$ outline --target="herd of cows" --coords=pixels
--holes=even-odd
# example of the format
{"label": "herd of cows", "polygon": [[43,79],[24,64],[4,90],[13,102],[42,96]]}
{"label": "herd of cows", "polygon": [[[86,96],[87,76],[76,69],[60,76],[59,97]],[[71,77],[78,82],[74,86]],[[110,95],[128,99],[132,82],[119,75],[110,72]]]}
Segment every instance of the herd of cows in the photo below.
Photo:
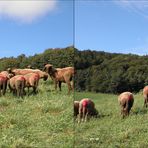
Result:
{"label": "herd of cows", "polygon": [[[50,64],[45,64],[43,68],[43,70],[27,68],[23,69],[19,69],[13,68],[14,69],[9,68],[5,71],[0,72],[0,96],[5,95],[7,87],[8,86],[11,92],[18,97],[22,97],[26,95],[25,88],[28,88],[28,94],[29,92],[29,88],[32,87],[33,89],[32,93],[37,93],[37,89],[39,84],[39,79],[43,79],[45,82],[48,78],[49,75],[54,82],[55,88],[56,90],[58,85],[60,92],[61,90],[61,85],[62,83],[66,83],[68,87],[68,94],[70,94],[70,91],[74,89],[74,82],[73,82],[75,71],[74,67],[56,68],[52,67],[54,66]],[[74,116],[78,118],[78,122],[85,121],[87,121],[88,117],[92,117],[90,116],[97,117],[98,115],[98,111],[96,110],[94,102],[90,99],[89,98],[85,98],[80,101],[74,101]],[[118,96],[118,100],[121,107],[121,114],[123,117],[128,116],[134,102],[134,97],[132,93],[130,92],[123,92]],[[144,102],[144,107],[148,107],[148,86],[145,86],[143,90]]]}
{"label": "herd of cows", "polygon": [[[98,111],[96,110],[94,102],[90,99],[89,98],[85,98],[80,101],[74,101],[74,115],[77,120],[78,118],[78,123],[80,123],[82,121],[87,121],[88,117],[94,116],[97,117],[98,115]],[[121,114],[123,118],[126,116],[128,116],[133,105],[134,101],[134,95],[130,92],[125,92],[121,93],[118,97],[118,101],[121,107]],[[144,102],[144,107],[148,107],[148,86],[145,86],[143,90]]]}
{"label": "herd of cows", "polygon": [[53,65],[49,64],[45,64],[43,68],[43,71],[38,69],[24,68],[26,69],[18,69],[14,68],[14,69],[9,68],[5,71],[0,72],[0,96],[3,95],[5,95],[7,87],[8,86],[11,92],[18,97],[22,97],[26,94],[25,89],[26,88],[28,88],[28,93],[31,86],[33,89],[33,93],[37,93],[37,88],[39,84],[39,80],[42,79],[45,81],[49,78],[47,77],[50,76],[52,80],[53,80],[55,85],[55,89],[57,89],[57,85],[58,85],[60,90],[61,90],[61,83],[66,83],[68,87],[68,95],[72,89],[73,91],[73,86],[71,83],[71,81],[73,81],[74,74],[75,72],[73,67],[58,68],[54,68]]}

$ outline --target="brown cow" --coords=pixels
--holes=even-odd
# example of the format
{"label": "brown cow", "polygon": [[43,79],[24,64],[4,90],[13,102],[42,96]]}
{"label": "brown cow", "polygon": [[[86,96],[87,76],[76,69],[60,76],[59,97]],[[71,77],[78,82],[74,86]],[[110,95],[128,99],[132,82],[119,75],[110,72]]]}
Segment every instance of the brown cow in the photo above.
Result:
{"label": "brown cow", "polygon": [[14,95],[16,93],[19,98],[20,96],[23,97],[25,91],[24,90],[26,81],[24,76],[22,75],[17,75],[15,76],[10,79],[8,84],[11,91],[13,91]]}
{"label": "brown cow", "polygon": [[9,68],[8,71],[8,72],[13,74],[16,75],[24,75],[30,73],[35,73],[39,74],[41,80],[42,78],[45,82],[46,81],[48,77],[48,74],[47,73],[42,71],[38,69],[13,69],[13,70]]}
{"label": "brown cow", "polygon": [[121,93],[118,97],[118,100],[121,107],[121,114],[123,117],[124,118],[126,116],[128,116],[130,111],[132,107],[134,102],[134,98],[132,93],[130,92],[125,92]]}
{"label": "brown cow", "polygon": [[5,95],[7,87],[7,83],[9,79],[13,76],[13,74],[9,74],[7,71],[3,71],[1,72],[0,73],[0,97],[2,93],[4,95]]}
{"label": "brown cow", "polygon": [[146,107],[147,109],[148,103],[148,86],[145,86],[143,90],[144,102],[144,107]]}
{"label": "brown cow", "polygon": [[91,117],[89,116],[93,116],[97,117],[98,113],[98,112],[95,108],[95,104],[94,103],[91,99],[87,98],[82,99],[79,103],[79,118],[78,122],[81,122],[81,120],[86,122],[88,118],[88,116]]}
{"label": "brown cow", "polygon": [[25,75],[24,76],[26,80],[25,88],[26,86],[28,89],[28,93],[29,91],[29,87],[32,87],[33,89],[33,93],[36,93],[36,89],[37,89],[40,77],[39,74],[35,73],[29,73]]}
{"label": "brown cow", "polygon": [[5,95],[6,91],[8,78],[5,76],[1,74],[0,75],[0,96],[3,95]]}
{"label": "brown cow", "polygon": [[63,82],[67,84],[68,86],[68,94],[70,94],[70,91],[73,90],[73,87],[70,82],[71,82],[74,76],[74,75],[75,72],[74,67],[59,68],[55,69],[51,64],[46,64],[44,68],[44,71],[48,73],[53,81],[54,81],[55,85],[55,89],[57,89],[57,84],[59,84],[60,92],[61,90],[61,83]]}

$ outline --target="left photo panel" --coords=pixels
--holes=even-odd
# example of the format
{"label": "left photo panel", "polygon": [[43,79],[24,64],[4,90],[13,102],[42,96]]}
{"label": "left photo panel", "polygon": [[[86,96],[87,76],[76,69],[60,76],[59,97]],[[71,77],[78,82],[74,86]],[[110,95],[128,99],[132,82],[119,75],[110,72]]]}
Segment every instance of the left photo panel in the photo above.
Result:
{"label": "left photo panel", "polygon": [[63,0],[65,1],[57,0],[33,0],[27,1],[19,0],[5,1],[1,0],[0,3],[0,61],[0,147],[13,147],[43,148],[72,147],[74,146],[73,111],[73,103],[74,85],[73,81],[75,72],[74,65],[74,13],[74,4],[73,0]]}

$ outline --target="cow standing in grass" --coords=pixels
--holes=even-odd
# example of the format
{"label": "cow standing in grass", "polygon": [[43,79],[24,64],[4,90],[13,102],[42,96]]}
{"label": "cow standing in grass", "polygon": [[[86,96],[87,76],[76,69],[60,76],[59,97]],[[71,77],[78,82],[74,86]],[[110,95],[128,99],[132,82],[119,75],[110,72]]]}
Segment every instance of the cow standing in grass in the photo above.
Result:
{"label": "cow standing in grass", "polygon": [[3,95],[5,95],[7,86],[8,77],[4,76],[5,75],[0,74],[0,96]]}
{"label": "cow standing in grass", "polygon": [[26,81],[24,76],[22,75],[17,75],[13,77],[9,80],[8,86],[9,84],[9,88],[12,92],[13,91],[14,94],[17,94],[18,97],[23,97],[25,90],[24,91]]}
{"label": "cow standing in grass", "polygon": [[73,67],[57,68],[57,69],[53,67],[54,66],[50,64],[46,64],[44,68],[44,71],[48,73],[53,81],[54,81],[55,85],[55,89],[57,89],[57,85],[59,85],[60,92],[61,90],[61,83],[63,82],[67,84],[68,88],[68,94],[70,94],[70,91],[73,90],[73,85],[71,85],[71,81],[73,80],[74,74],[75,72],[74,67]]}
{"label": "cow standing in grass", "polygon": [[81,122],[81,120],[86,122],[88,118],[88,117],[95,116],[95,118],[98,114],[98,112],[95,108],[95,105],[93,101],[92,100],[88,98],[86,98],[82,99],[79,103],[79,117],[78,122]]}
{"label": "cow standing in grass", "polygon": [[118,100],[121,107],[121,113],[124,119],[125,116],[128,116],[132,107],[134,102],[134,98],[132,93],[130,92],[125,92],[121,93],[118,97]]}
{"label": "cow standing in grass", "polygon": [[13,74],[9,74],[7,71],[4,71],[0,72],[0,96],[3,95],[5,95],[7,87],[7,83],[10,78],[13,77]]}
{"label": "cow standing in grass", "polygon": [[39,74],[35,73],[29,73],[25,75],[24,76],[26,81],[25,86],[26,87],[28,88],[28,94],[29,92],[29,87],[32,87],[33,89],[33,93],[37,93],[36,92],[38,85],[40,77]]}

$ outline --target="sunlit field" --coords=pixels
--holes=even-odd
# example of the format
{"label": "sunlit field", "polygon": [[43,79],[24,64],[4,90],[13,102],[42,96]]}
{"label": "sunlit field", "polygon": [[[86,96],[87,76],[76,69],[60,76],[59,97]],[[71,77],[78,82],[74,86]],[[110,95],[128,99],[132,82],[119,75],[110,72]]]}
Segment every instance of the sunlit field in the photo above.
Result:
{"label": "sunlit field", "polygon": [[120,108],[117,99],[117,95],[106,94],[94,93],[86,93],[88,92],[81,93],[75,92],[75,100],[79,100],[85,97],[88,97],[92,99],[95,103],[97,109],[98,109],[100,117],[98,118],[91,119],[91,120],[85,123],[80,123],[79,125],[76,121],[75,124],[75,147],[78,148],[96,148],[94,147],[101,148],[116,148],[114,147],[121,148],[136,148],[134,147],[140,148],[144,148],[148,147],[148,109],[144,109],[143,106],[143,98],[142,93],[137,94],[133,95],[135,96],[135,101],[132,109],[129,116],[124,119],[122,119],[120,112]]}
{"label": "sunlit field", "polygon": [[[74,138],[73,123],[73,94],[67,96],[67,86],[64,84],[62,84],[62,92],[53,90],[55,89],[51,81],[47,80],[46,82],[40,81],[39,89],[38,90],[38,94],[34,95],[26,95],[23,99],[15,97],[10,93],[8,88],[6,95],[0,98],[0,148],[11,148],[9,147],[16,148],[51,148],[49,147],[56,148],[64,148],[73,147]],[[31,91],[33,89],[30,89],[30,93]]]}

